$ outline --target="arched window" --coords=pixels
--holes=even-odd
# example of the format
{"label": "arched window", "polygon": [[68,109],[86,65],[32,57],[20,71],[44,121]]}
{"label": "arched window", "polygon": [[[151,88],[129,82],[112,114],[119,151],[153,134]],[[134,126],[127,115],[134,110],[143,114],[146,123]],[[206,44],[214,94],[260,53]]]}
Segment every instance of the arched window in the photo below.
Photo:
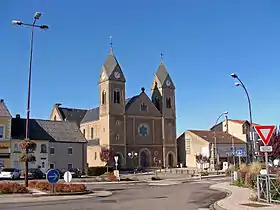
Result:
{"label": "arched window", "polygon": [[119,104],[121,100],[120,97],[120,91],[118,90],[114,90],[113,95],[113,99],[114,103],[115,103]]}
{"label": "arched window", "polygon": [[154,103],[157,109],[160,110],[160,101],[158,97],[157,96],[154,100]]}
{"label": "arched window", "polygon": [[106,103],[106,92],[104,89],[102,92],[102,100],[101,98],[102,102],[101,100],[102,105],[105,105]]}
{"label": "arched window", "polygon": [[147,103],[146,105],[143,101],[140,106],[140,111],[145,112],[147,112]]}
{"label": "arched window", "polygon": [[171,108],[171,99],[172,98],[168,97],[166,99],[166,108]]}

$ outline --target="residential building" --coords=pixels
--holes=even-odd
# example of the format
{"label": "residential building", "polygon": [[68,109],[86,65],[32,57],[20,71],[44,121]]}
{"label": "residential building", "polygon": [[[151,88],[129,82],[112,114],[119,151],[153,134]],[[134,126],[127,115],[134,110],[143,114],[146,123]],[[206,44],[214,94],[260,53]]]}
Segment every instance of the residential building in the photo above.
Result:
{"label": "residential building", "polygon": [[[160,63],[152,83],[151,95],[150,99],[142,87],[140,93],[128,98],[126,96],[126,78],[114,54],[112,48],[101,70],[99,80],[99,106],[90,110],[73,108],[61,107],[61,104],[55,104],[51,114],[50,119],[56,121],[68,121],[77,123],[81,131],[88,141],[88,162],[89,166],[93,166],[104,165],[100,159],[100,151],[102,146],[112,148],[119,157],[119,167],[134,167],[173,166],[177,165],[176,121],[175,90],[174,84],[163,62]],[[128,152],[138,152],[137,160],[131,160],[128,156]],[[155,157],[160,162],[155,164]]]}
{"label": "residential building", "polygon": [[11,121],[12,117],[6,105],[5,104],[3,99],[0,99],[0,168],[3,167],[9,167],[10,165],[10,148],[11,130]]}
{"label": "residential building", "polygon": [[191,167],[197,167],[196,155],[200,155],[210,158],[210,166],[214,166],[215,142],[216,137],[217,152],[217,156],[220,163],[225,162],[233,162],[232,155],[232,147],[235,151],[238,150],[246,151],[246,143],[240,139],[234,136],[224,132],[204,130],[188,130],[178,137],[177,141],[178,145],[178,162],[183,164],[184,166]]}
{"label": "residential building", "polygon": [[[35,150],[30,152],[36,157],[36,161],[29,163],[29,168],[41,168],[41,170],[46,172],[50,168],[57,168],[61,169],[78,168],[82,170],[86,168],[86,158],[87,160],[86,150],[87,142],[76,124],[68,121],[55,121],[36,119],[30,119],[29,124],[29,139],[35,142],[37,146]],[[19,143],[25,139],[25,130],[26,120],[17,115],[16,118],[12,119],[12,132],[11,148],[12,146],[11,165],[16,168],[24,169],[24,164],[19,160],[23,153]]]}
{"label": "residential building", "polygon": [[[246,120],[237,120],[229,119],[221,122],[215,126],[213,126],[210,130],[220,131],[227,132],[232,135],[246,142],[249,140],[250,134],[250,128],[249,130],[250,123]],[[255,136],[255,140],[259,138],[257,134],[254,129],[253,134]],[[253,123],[253,126],[258,125],[257,123]]]}

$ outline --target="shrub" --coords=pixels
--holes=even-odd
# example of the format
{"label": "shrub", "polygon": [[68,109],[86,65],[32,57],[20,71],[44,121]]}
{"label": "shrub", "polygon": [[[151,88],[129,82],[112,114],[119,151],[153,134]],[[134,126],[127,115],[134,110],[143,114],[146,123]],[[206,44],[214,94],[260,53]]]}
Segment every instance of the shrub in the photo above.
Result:
{"label": "shrub", "polygon": [[201,172],[201,176],[208,176],[209,174],[209,172],[205,171],[203,172]]}
{"label": "shrub", "polygon": [[111,181],[116,181],[116,176],[114,174],[110,173],[109,175],[108,173],[108,180]]}
{"label": "shrub", "polygon": [[25,186],[15,182],[2,182],[0,185],[0,193],[3,194],[20,193],[28,193],[28,191],[26,187]]}
{"label": "shrub", "polygon": [[[86,190],[86,186],[83,184],[71,184],[61,183],[57,183],[55,184],[54,185],[54,191],[58,193],[76,192],[83,192]],[[50,183],[41,181],[33,181],[29,182],[29,188],[34,188],[43,191],[49,191],[52,189],[52,185]]]}
{"label": "shrub", "polygon": [[246,164],[242,163],[239,167],[239,171],[243,173],[245,173],[249,172],[249,168]]}
{"label": "shrub", "polygon": [[[88,169],[88,173],[87,171],[88,176],[99,176],[105,173],[106,171],[107,173],[107,167],[105,166],[102,166],[98,167],[89,167]],[[113,170],[113,168],[111,167],[109,167],[109,171],[112,172]]]}
{"label": "shrub", "polygon": [[259,174],[263,166],[263,164],[259,162],[253,162],[249,167],[249,172],[253,174]]}

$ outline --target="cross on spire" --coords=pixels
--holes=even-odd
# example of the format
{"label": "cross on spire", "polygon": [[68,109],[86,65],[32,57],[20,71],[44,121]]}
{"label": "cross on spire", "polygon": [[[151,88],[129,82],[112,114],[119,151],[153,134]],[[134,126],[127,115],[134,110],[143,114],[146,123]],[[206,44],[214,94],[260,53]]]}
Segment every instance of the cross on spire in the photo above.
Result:
{"label": "cross on spire", "polygon": [[160,56],[160,60],[163,61],[163,53],[161,51]]}
{"label": "cross on spire", "polygon": [[112,36],[109,37],[110,41],[109,43],[110,45],[110,49],[113,49]]}

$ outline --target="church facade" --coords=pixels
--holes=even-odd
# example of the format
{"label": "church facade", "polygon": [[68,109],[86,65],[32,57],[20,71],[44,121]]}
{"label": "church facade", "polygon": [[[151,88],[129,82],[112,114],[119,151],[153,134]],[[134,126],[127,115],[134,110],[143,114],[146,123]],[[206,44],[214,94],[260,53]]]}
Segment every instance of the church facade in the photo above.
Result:
{"label": "church facade", "polygon": [[89,167],[104,165],[105,163],[100,160],[100,152],[102,147],[112,148],[119,157],[119,166],[122,168],[130,168],[139,167],[143,168],[152,167],[173,167],[177,165],[176,121],[175,90],[174,84],[164,64],[161,62],[152,81],[151,98],[148,97],[143,87],[138,94],[130,98],[126,98],[126,78],[114,54],[112,48],[101,70],[99,80],[99,106],[90,110],[62,107],[62,104],[55,104],[50,117],[51,120],[62,120],[73,121],[77,123],[88,142],[87,151],[87,160]]}

